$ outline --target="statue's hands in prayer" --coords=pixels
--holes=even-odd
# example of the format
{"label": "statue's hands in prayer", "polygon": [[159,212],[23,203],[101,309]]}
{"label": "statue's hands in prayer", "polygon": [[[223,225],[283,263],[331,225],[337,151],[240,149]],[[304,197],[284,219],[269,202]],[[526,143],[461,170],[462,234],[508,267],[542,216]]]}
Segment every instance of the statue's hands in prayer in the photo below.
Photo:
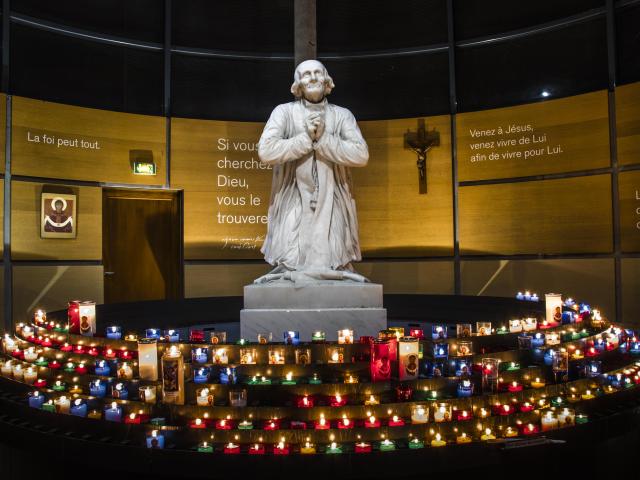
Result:
{"label": "statue's hands in prayer", "polygon": [[306,129],[308,134],[312,141],[318,141],[322,135],[324,131],[324,118],[322,114],[314,112],[308,116],[305,120]]}

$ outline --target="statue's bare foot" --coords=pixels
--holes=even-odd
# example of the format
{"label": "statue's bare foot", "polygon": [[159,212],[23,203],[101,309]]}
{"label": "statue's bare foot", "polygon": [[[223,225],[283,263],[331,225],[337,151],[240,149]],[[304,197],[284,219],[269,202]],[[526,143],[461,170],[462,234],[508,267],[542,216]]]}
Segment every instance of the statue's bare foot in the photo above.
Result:
{"label": "statue's bare foot", "polygon": [[358,282],[365,283],[369,282],[369,280],[365,277],[357,273],[348,271],[341,271],[343,279],[346,279]]}

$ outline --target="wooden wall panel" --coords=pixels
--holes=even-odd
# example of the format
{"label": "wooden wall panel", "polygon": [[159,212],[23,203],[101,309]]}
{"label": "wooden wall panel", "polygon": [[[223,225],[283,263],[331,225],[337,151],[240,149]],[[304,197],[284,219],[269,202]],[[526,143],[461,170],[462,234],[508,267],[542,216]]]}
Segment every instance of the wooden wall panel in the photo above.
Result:
{"label": "wooden wall panel", "polygon": [[12,246],[12,258],[16,260],[102,260],[102,194],[100,188],[79,186],[69,187],[76,193],[78,204],[76,223],[77,229],[77,239],[40,239],[40,203],[43,184],[39,183],[12,181],[12,234],[11,238]]}
{"label": "wooden wall panel", "polygon": [[457,126],[458,168],[460,181],[506,178],[575,171],[606,167],[610,166],[608,113],[608,99],[606,90],[576,96],[512,107],[458,114],[456,122]]}
{"label": "wooden wall panel", "polygon": [[620,165],[640,164],[640,82],[617,87],[615,92],[616,104],[616,123],[618,156],[618,161]]}
{"label": "wooden wall panel", "polygon": [[[13,96],[12,171],[13,175],[133,184],[164,185],[166,176],[165,139],[166,123],[164,117],[146,116],[71,106]],[[157,174],[153,176],[139,176],[132,173],[131,160],[135,158],[146,159],[151,155],[157,167]],[[64,139],[76,146],[64,146]],[[45,135],[53,142],[45,142]]]}
{"label": "wooden wall panel", "polygon": [[462,254],[540,254],[603,253],[612,251],[611,179],[609,174],[564,179],[461,187],[459,191],[459,202],[460,246]]}
{"label": "wooden wall panel", "polygon": [[[256,218],[267,216],[272,171],[258,168],[259,162],[255,148],[264,124],[249,122],[229,122],[172,118],[171,167],[172,188],[184,188],[184,251],[186,259],[228,259],[261,258],[259,251],[266,233],[266,224]],[[230,224],[218,217],[218,213],[225,216],[243,217],[254,216],[257,223]],[[228,162],[236,161],[249,162],[243,166],[252,166],[256,168],[225,168],[225,157]],[[241,179],[246,182],[246,186],[230,186],[228,178]],[[245,205],[224,205],[224,201],[235,202],[243,201]],[[252,199],[260,198],[260,205],[250,205]]]}
{"label": "wooden wall panel", "polygon": [[594,308],[598,308],[609,318],[613,320],[615,313],[614,260],[610,258],[591,259],[587,258],[574,259],[514,260],[479,260],[463,261],[461,265],[462,291],[464,295],[478,295],[508,297],[513,298],[518,291],[531,290],[543,298],[546,292],[559,292],[565,296],[587,301]]}
{"label": "wooden wall panel", "polygon": [[417,130],[418,119],[409,119],[361,122],[360,127],[369,147],[370,159],[367,167],[352,170],[360,227],[361,248],[365,257],[388,257],[453,255],[453,226],[450,116],[439,116],[425,118],[426,128],[440,133],[440,146],[432,148],[427,157],[427,194],[420,194],[418,184],[417,154],[404,148],[404,132]]}
{"label": "wooden wall panel", "polygon": [[99,304],[103,303],[103,285],[104,279],[102,266],[84,265],[29,266],[21,265],[13,265],[13,314],[15,323],[28,321],[33,315],[34,310],[39,308],[49,311],[65,309],[69,300],[76,299],[94,300]]}
{"label": "wooden wall panel", "polygon": [[640,252],[640,171],[627,171],[619,173],[619,196],[620,218],[621,248],[623,252]]}
{"label": "wooden wall panel", "polygon": [[[0,238],[4,239],[4,179],[0,179],[0,192],[3,192],[0,195]],[[4,240],[0,246],[0,256],[3,252]]]}
{"label": "wooden wall panel", "polygon": [[[237,259],[262,258],[259,252],[267,227],[261,222],[229,225],[221,222],[218,215],[245,215],[266,216],[271,186],[272,170],[220,168],[219,164],[225,160],[257,161],[257,153],[253,150],[264,125],[259,123],[172,119],[172,187],[185,189],[185,259]],[[403,133],[417,128],[417,119],[365,122],[360,124],[370,150],[370,161],[368,167],[352,170],[363,255],[371,257],[388,256],[451,255],[453,242],[452,224],[450,122],[448,115],[426,119],[428,128],[435,128],[441,133],[441,145],[430,152],[427,164],[428,192],[425,196],[418,193],[418,171],[416,167],[416,154],[403,148]],[[246,180],[248,187],[221,185],[221,175]],[[242,198],[246,205],[221,205],[225,198],[235,200]],[[260,206],[251,206],[250,198],[260,198]]]}
{"label": "wooden wall panel", "polygon": [[626,323],[635,325],[636,327],[640,326],[640,295],[637,293],[640,292],[640,258],[623,258],[621,262],[622,286],[622,318],[619,320]]}

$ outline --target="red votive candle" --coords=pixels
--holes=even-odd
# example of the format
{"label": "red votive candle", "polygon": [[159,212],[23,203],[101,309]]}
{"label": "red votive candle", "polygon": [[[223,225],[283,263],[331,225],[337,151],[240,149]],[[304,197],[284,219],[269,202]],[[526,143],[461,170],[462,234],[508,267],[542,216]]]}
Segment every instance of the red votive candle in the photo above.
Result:
{"label": "red votive candle", "polygon": [[347,398],[338,394],[339,395],[332,396],[330,399],[330,403],[331,407],[341,407],[347,404]]}
{"label": "red votive candle", "polygon": [[538,425],[531,423],[527,424],[523,424],[519,426],[520,433],[524,435],[530,435],[534,434],[539,433],[540,429]]}
{"label": "red votive candle", "polygon": [[513,393],[515,392],[519,392],[523,390],[523,386],[519,384],[516,382],[510,382],[512,383],[508,384],[507,389],[508,391]]}
{"label": "red votive candle", "polygon": [[24,359],[24,352],[21,350],[17,348],[15,349],[17,350],[12,351],[11,355],[15,358],[22,360]]}
{"label": "red votive candle", "polygon": [[221,419],[216,422],[215,427],[218,430],[229,430],[233,429],[233,423],[231,420],[227,419]]}
{"label": "red votive candle", "polygon": [[371,453],[372,449],[372,448],[371,444],[363,442],[360,442],[355,444],[355,453]]}
{"label": "red votive candle", "polygon": [[325,419],[324,416],[320,416],[322,417],[317,421],[314,424],[315,429],[320,430],[325,430],[330,428],[330,421]]}
{"label": "red votive candle", "polygon": [[79,374],[86,374],[88,371],[87,367],[83,364],[79,364],[75,369],[75,372]]}
{"label": "red votive candle", "polygon": [[271,431],[276,430],[278,430],[280,426],[280,423],[278,419],[271,419],[273,420],[268,420],[264,422],[263,426],[263,430]]}
{"label": "red votive candle", "polygon": [[380,421],[376,418],[374,416],[370,416],[370,417],[366,419],[364,424],[366,429],[367,428],[379,428],[380,426]]}
{"label": "red votive candle", "polygon": [[46,337],[42,340],[41,345],[44,347],[50,347],[52,346],[52,342],[50,338],[48,337]]}
{"label": "red votive candle", "polygon": [[300,408],[310,408],[314,406],[314,401],[313,397],[306,395],[303,396],[298,398],[297,401],[297,407]]}
{"label": "red votive candle", "polygon": [[65,352],[70,352],[74,349],[73,348],[70,344],[66,343],[65,343],[60,347],[60,351]]}
{"label": "red votive candle", "polygon": [[107,348],[103,351],[103,355],[105,358],[112,359],[116,358],[116,353],[113,349],[109,348]]}
{"label": "red votive candle", "polygon": [[352,429],[354,425],[354,421],[350,419],[346,418],[342,418],[338,423],[338,428],[341,429]]}
{"label": "red votive candle", "polygon": [[423,329],[416,328],[412,328],[411,330],[410,328],[409,336],[414,337],[419,339],[423,339],[424,337],[424,333]]}
{"label": "red votive candle", "polygon": [[34,382],[33,386],[36,388],[43,388],[47,386],[46,380],[42,379],[38,379]]}
{"label": "red votive candle", "polygon": [[523,413],[525,413],[533,411],[534,407],[533,405],[528,402],[526,402],[520,405],[520,411]]}
{"label": "red votive candle", "polygon": [[305,429],[308,427],[307,426],[306,422],[302,421],[300,421],[292,420],[290,423],[290,429]]}
{"label": "red votive candle", "polygon": [[276,455],[287,455],[291,452],[288,445],[281,442],[281,443],[275,445],[273,449],[273,454]]}
{"label": "red votive candle", "polygon": [[84,354],[85,352],[85,350],[83,346],[81,345],[77,345],[74,349],[74,353],[77,354]]}
{"label": "red votive candle", "polygon": [[54,361],[48,363],[48,368],[56,370],[61,368],[61,364],[56,360],[52,360]]}
{"label": "red votive candle", "polygon": [[189,425],[191,429],[205,429],[206,427],[206,422],[202,419],[199,418],[192,420]]}
{"label": "red votive candle", "polygon": [[232,443],[229,443],[225,445],[224,450],[224,454],[240,454],[240,446]]}
{"label": "red votive candle", "polygon": [[391,427],[395,427],[404,426],[405,424],[404,420],[400,417],[396,415],[395,415],[388,420],[388,426]]}
{"label": "red votive candle", "polygon": [[459,421],[464,421],[469,420],[473,418],[473,414],[470,411],[464,410],[460,411],[456,411],[456,420]]}
{"label": "red votive candle", "polygon": [[265,453],[265,449],[264,445],[260,444],[254,444],[249,448],[248,453],[252,455],[264,455]]}
{"label": "red votive candle", "polygon": [[97,348],[93,347],[87,351],[87,355],[88,354],[95,357],[96,356],[98,356],[99,352]]}

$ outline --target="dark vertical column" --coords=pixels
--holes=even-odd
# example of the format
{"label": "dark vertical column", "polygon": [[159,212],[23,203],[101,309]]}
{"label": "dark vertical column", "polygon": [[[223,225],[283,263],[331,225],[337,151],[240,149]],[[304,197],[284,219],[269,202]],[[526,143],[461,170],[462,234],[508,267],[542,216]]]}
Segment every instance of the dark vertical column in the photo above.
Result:
{"label": "dark vertical column", "polygon": [[[6,100],[5,162],[4,189],[3,246],[4,295],[4,331],[13,331],[13,283],[11,253],[11,135],[12,102],[11,96],[7,95]],[[2,44],[3,49],[2,58],[2,91],[9,94],[9,79],[10,71],[9,67],[10,51],[10,0],[2,0],[2,24],[3,29]]]}
{"label": "dark vertical column", "polygon": [[165,167],[166,169],[165,184],[166,189],[170,187],[171,148],[171,51],[172,7],[172,0],[165,0],[164,37],[164,73],[163,114],[165,117],[166,127],[165,150]]}
{"label": "dark vertical column", "polygon": [[614,264],[615,306],[615,321],[622,321],[622,294],[620,228],[618,182],[619,172],[617,154],[617,139],[615,97],[615,89],[617,76],[615,36],[615,9],[614,0],[606,0],[606,7],[607,43],[609,84],[608,89],[609,134],[610,148],[610,155],[612,171],[611,176],[612,206],[613,230]]}
{"label": "dark vertical column", "polygon": [[454,242],[453,246],[454,262],[454,293],[457,295],[461,294],[461,265],[459,243],[458,202],[458,183],[457,160],[457,139],[456,124],[457,104],[456,81],[455,56],[455,48],[453,0],[447,0],[448,43],[449,61],[449,89],[451,128],[452,178],[452,198],[453,220],[453,238]]}
{"label": "dark vertical column", "polygon": [[294,0],[294,57],[296,66],[302,61],[310,59],[315,59],[317,55],[316,9],[316,0]]}

